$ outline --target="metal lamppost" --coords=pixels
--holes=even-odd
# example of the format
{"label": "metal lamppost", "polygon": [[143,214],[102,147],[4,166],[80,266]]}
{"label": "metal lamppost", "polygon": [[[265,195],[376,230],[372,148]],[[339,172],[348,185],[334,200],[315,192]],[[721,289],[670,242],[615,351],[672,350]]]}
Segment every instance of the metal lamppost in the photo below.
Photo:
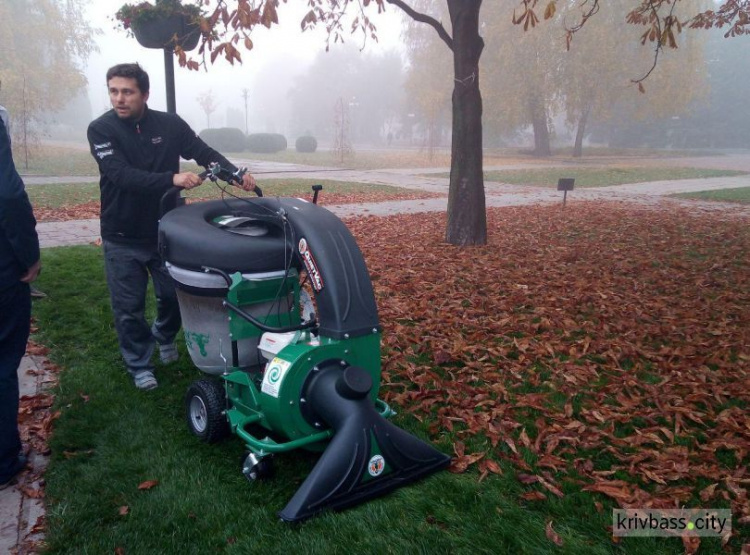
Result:
{"label": "metal lamppost", "polygon": [[242,91],[242,95],[244,100],[245,118],[245,134],[248,135],[248,101],[249,91],[246,87]]}

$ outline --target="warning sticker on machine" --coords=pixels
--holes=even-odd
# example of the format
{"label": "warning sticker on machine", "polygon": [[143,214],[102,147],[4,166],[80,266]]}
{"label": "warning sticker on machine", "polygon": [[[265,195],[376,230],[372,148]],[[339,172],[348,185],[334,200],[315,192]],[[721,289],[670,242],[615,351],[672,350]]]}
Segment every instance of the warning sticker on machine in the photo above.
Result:
{"label": "warning sticker on machine", "polygon": [[324,286],[323,279],[316,261],[305,238],[301,238],[298,244],[298,249],[300,256],[301,256],[311,281],[312,286],[316,292],[320,292]]}
{"label": "warning sticker on machine", "polygon": [[271,360],[266,369],[261,387],[261,391],[268,395],[278,398],[279,396],[281,385],[292,363],[278,357],[276,357]]}

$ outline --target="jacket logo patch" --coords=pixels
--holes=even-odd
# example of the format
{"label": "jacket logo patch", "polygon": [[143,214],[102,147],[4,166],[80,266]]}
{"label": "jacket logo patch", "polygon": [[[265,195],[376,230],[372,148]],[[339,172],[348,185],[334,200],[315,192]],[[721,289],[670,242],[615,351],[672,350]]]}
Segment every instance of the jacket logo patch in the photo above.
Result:
{"label": "jacket logo patch", "polygon": [[106,150],[99,152],[96,153],[96,154],[100,160],[107,156],[114,154],[112,149],[108,149],[110,150]]}
{"label": "jacket logo patch", "polygon": [[161,136],[157,137],[152,137],[151,140],[152,144],[158,144],[162,143],[163,140]]}
{"label": "jacket logo patch", "polygon": [[109,142],[105,142],[107,143],[98,144],[94,144],[94,148],[97,150],[99,150],[111,147],[113,143]]}

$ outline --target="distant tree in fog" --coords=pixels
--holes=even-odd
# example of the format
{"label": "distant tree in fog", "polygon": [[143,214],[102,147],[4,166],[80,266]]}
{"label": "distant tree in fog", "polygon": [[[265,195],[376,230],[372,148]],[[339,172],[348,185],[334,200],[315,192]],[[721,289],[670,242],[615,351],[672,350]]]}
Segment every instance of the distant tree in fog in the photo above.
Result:
{"label": "distant tree in fog", "polygon": [[[452,66],[452,53],[432,29],[411,19],[407,24],[405,34],[408,62],[405,84],[407,94],[406,107],[408,111],[402,119],[405,127],[400,130],[402,137],[411,139],[412,127],[419,124],[426,130],[426,147],[434,147],[438,144],[444,128],[450,129],[451,95],[453,89]],[[439,18],[446,16],[446,8],[441,8],[437,14]]]}
{"label": "distant tree in fog", "polygon": [[356,143],[377,142],[388,120],[400,112],[403,104],[403,71],[400,56],[396,53],[376,55],[361,51],[353,46],[346,45],[329,52],[321,52],[304,74],[296,78],[288,94],[292,110],[293,134],[299,135],[309,131],[320,139],[331,140],[335,134],[332,114],[339,99],[346,103],[350,122],[350,140]]}
{"label": "distant tree in fog", "polygon": [[214,95],[212,90],[209,90],[202,93],[196,97],[198,103],[206,115],[206,119],[207,123],[206,128],[211,128],[210,121],[210,117],[213,112],[215,112],[218,106]]}
{"label": "distant tree in fog", "polygon": [[[705,64],[702,69],[705,73],[706,93],[690,103],[684,111],[671,113],[666,110],[638,119],[632,116],[632,105],[618,104],[613,111],[612,118],[603,124],[597,124],[594,131],[597,140],[615,147],[696,148],[750,148],[750,111],[743,108],[747,102],[747,92],[750,88],[750,63],[747,56],[750,46],[750,36],[725,41],[723,31],[715,30],[707,34],[709,39],[705,49]],[[647,95],[638,95],[636,99],[645,103],[657,87],[650,85]]]}
{"label": "distant tree in fog", "polygon": [[[639,47],[638,40],[642,30],[630,25],[622,25],[621,15],[632,2],[628,0],[610,0],[609,10],[599,14],[577,33],[574,48],[567,52],[561,67],[560,92],[568,122],[576,128],[574,156],[582,156],[584,138],[590,122],[602,123],[617,115],[638,122],[661,117],[672,117],[684,114],[695,101],[706,96],[706,68],[704,56],[706,34],[693,33],[680,35],[674,38],[679,49],[670,49],[661,54],[659,70],[649,77],[649,91],[647,95],[633,94],[633,88],[627,86],[635,75],[642,75],[649,71],[653,62],[653,51]],[[681,3],[674,8],[677,16],[685,12]]]}
{"label": "distant tree in fog", "polygon": [[628,0],[620,4],[612,1],[590,0],[572,3],[567,0],[546,0],[540,4],[540,0],[520,0],[518,13],[514,12],[514,23],[521,25],[527,30],[536,26],[540,19],[539,11],[543,8],[543,19],[552,19],[559,8],[573,7],[577,12],[577,17],[572,20],[566,20],[565,28],[567,45],[569,49],[577,33],[597,17],[603,6],[605,10],[626,10],[620,24],[629,24],[641,28],[638,40],[642,45],[653,45],[652,63],[646,71],[632,80],[641,92],[645,92],[644,83],[656,68],[665,49],[676,49],[680,46],[678,38],[684,28],[699,29],[725,28],[725,38],[750,34],[750,0],[725,0],[714,2],[715,9],[705,9],[711,4],[702,0]]}
{"label": "distant tree in fog", "polygon": [[0,66],[0,103],[10,111],[12,131],[16,139],[16,145],[28,151],[29,144],[35,140],[41,128],[45,114],[58,111],[65,106],[86,83],[81,65],[95,48],[92,38],[95,34],[82,17],[83,0],[68,0],[64,2],[56,0],[1,0],[0,5],[0,50],[3,54]]}

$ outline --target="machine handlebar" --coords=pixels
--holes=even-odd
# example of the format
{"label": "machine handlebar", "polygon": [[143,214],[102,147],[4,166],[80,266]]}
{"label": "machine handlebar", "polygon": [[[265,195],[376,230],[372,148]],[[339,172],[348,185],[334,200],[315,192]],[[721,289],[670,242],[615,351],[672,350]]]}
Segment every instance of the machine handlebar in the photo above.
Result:
{"label": "machine handlebar", "polygon": [[[242,181],[243,177],[248,170],[247,168],[241,168],[232,173],[229,169],[221,167],[218,163],[213,163],[198,175],[202,179],[208,179],[214,183],[220,179],[231,185],[239,186]],[[262,190],[256,184],[255,188],[255,192],[258,197],[262,197],[263,195]]]}
{"label": "machine handlebar", "polygon": [[[203,180],[208,178],[211,182],[216,182],[220,179],[232,185],[239,186],[245,173],[247,173],[247,168],[243,168],[239,169],[235,172],[231,172],[229,169],[223,168],[217,163],[214,163],[197,175]],[[181,196],[182,188],[173,186],[161,198],[159,212],[161,216],[175,207],[183,205],[186,201]],[[255,192],[258,197],[263,197],[262,189],[256,185]]]}

